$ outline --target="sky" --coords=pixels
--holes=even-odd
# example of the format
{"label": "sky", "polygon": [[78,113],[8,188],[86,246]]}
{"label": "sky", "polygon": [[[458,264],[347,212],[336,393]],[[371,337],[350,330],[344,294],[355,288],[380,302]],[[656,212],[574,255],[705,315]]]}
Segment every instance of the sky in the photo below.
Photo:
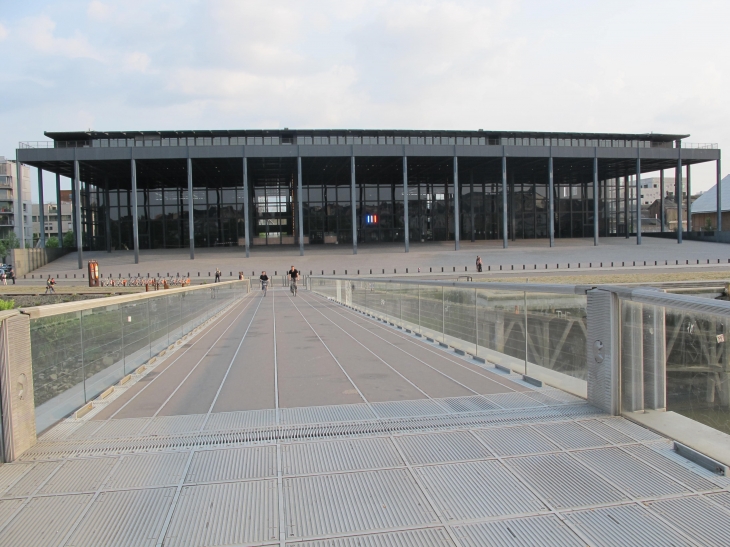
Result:
{"label": "sky", "polygon": [[[725,27],[730,15],[728,0],[531,0],[428,1],[346,0],[273,1],[221,0],[108,0],[0,0],[0,154],[13,159],[19,141],[44,141],[43,131],[284,128],[331,128],[458,129],[662,133],[692,134],[688,142],[730,144],[730,103],[727,99],[730,46]],[[693,190],[708,190],[715,182],[715,165],[692,168]],[[55,195],[50,175],[44,184],[46,195]]]}

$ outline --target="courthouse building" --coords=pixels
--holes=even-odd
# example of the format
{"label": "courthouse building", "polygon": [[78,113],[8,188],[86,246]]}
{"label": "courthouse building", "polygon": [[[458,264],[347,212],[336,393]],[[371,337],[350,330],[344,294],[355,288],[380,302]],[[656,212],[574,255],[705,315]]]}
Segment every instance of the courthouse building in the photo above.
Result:
{"label": "courthouse building", "polygon": [[224,246],[254,247],[261,245],[348,245],[356,252],[358,244],[402,243],[406,252],[411,243],[430,241],[467,241],[548,238],[610,237],[627,235],[637,223],[637,180],[644,173],[670,169],[672,176],[687,176],[693,164],[721,160],[717,145],[689,145],[683,141],[689,135],[659,134],[550,133],[490,131],[348,130],[279,130],[46,132],[47,141],[20,143],[17,156],[22,163],[73,179],[73,195],[81,214],[73,220],[84,247],[95,250],[181,248]]}

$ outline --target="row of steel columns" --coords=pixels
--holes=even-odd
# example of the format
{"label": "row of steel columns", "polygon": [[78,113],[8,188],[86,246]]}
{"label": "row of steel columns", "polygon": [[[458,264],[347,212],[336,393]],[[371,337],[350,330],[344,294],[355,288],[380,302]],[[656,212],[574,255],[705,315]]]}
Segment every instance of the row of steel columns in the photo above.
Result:
{"label": "row of steel columns", "polygon": [[[75,159],[72,183],[73,205],[73,222],[77,249],[79,270],[83,267],[81,216],[80,175],[79,162]],[[133,215],[134,264],[139,263],[139,248],[136,159],[131,159],[131,195]],[[194,260],[194,226],[192,160],[187,158],[188,213],[190,258]],[[300,255],[304,255],[304,249],[301,157],[297,157],[297,226]],[[554,187],[553,158],[551,153],[548,159],[549,183],[548,196],[549,242],[551,248],[555,245],[554,230]],[[453,157],[453,180],[455,228],[455,251],[460,249],[458,157]],[[355,156],[351,154],[351,199],[353,254],[357,254],[356,176],[355,167]],[[679,154],[676,172],[676,190],[678,222],[677,241],[682,244],[682,168],[681,147],[678,147]],[[407,165],[408,157],[403,155],[403,167],[405,252],[409,252],[408,169]],[[636,192],[637,244],[641,244],[641,157],[637,148],[636,173]],[[17,193],[15,217],[20,223],[16,222],[16,231],[20,240],[24,242],[24,228],[23,224],[20,163],[17,163]],[[40,238],[41,246],[45,246],[45,223],[42,169],[38,168]],[[718,158],[716,165],[717,232],[722,230],[721,190],[721,162]],[[599,218],[598,157],[596,147],[593,162],[594,220]],[[502,211],[508,211],[507,194],[507,157],[503,146],[502,163]],[[250,257],[249,199],[244,201],[245,245],[246,258]],[[56,189],[58,208],[57,214],[59,242],[63,244],[60,185],[60,175],[56,174]],[[660,174],[660,191],[661,229],[664,232],[664,170]],[[691,187],[690,168],[687,164],[688,229],[691,229]],[[502,214],[503,247],[508,248],[508,214]],[[247,158],[243,157],[243,182],[244,194],[248,196],[248,173]],[[107,210],[106,222],[107,251],[111,253],[110,238],[110,216]],[[598,245],[599,223],[594,221],[594,245]],[[108,190],[106,186],[105,191],[105,204],[109,207]],[[625,189],[625,198],[628,205],[628,184]]]}

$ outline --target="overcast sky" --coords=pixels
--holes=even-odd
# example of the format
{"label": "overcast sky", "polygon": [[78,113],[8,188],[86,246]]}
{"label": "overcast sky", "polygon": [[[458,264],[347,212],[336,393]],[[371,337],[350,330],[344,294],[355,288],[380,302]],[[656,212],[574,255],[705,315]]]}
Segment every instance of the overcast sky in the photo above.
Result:
{"label": "overcast sky", "polygon": [[[0,154],[14,159],[18,141],[44,140],[43,131],[282,128],[378,128],[690,133],[689,142],[730,144],[730,107],[727,69],[729,48],[726,27],[730,14],[730,1],[618,0],[411,1],[347,0],[293,2],[226,0],[192,1],[0,0]],[[714,165],[693,167],[693,188],[706,189],[715,183]]]}

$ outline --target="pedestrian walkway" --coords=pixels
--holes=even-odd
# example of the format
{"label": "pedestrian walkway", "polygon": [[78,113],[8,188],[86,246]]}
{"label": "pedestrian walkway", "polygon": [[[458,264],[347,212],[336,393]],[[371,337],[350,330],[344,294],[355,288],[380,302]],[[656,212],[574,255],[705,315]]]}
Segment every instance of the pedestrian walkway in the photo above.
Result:
{"label": "pedestrian walkway", "polygon": [[694,465],[673,452],[671,441],[622,418],[605,415],[581,399],[550,387],[537,388],[509,375],[303,290],[294,298],[283,288],[272,288],[265,299],[257,290],[222,314],[218,320],[113,399],[83,419],[67,420],[48,430],[18,462],[0,467],[0,546],[163,546],[283,545],[312,547],[441,546],[726,545],[730,532],[730,480]]}

